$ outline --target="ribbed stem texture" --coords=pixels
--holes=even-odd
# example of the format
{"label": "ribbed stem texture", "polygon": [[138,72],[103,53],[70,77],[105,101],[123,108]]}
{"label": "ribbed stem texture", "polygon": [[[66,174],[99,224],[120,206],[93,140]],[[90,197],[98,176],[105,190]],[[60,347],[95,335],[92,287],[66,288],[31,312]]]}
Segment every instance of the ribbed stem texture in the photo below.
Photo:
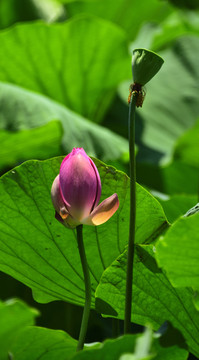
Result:
{"label": "ribbed stem texture", "polygon": [[129,116],[128,120],[129,132],[129,146],[130,168],[130,215],[129,234],[129,238],[127,260],[126,287],[125,310],[124,329],[124,333],[126,334],[131,332],[131,319],[132,297],[133,271],[134,252],[135,234],[136,209],[136,172],[135,149],[135,109],[136,105],[137,93],[132,93],[131,98],[129,109]]}

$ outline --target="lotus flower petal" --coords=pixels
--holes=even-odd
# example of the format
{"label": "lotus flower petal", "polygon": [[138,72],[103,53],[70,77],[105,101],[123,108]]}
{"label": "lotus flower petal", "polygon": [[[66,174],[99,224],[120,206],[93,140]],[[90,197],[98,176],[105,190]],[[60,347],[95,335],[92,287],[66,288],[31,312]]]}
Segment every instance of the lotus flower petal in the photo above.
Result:
{"label": "lotus flower petal", "polygon": [[67,209],[63,200],[60,192],[59,175],[55,178],[55,179],[52,185],[51,192],[51,196],[52,202],[56,211],[61,217],[63,219],[67,218],[68,214],[68,213]]}
{"label": "lotus flower petal", "polygon": [[79,220],[85,217],[87,217],[95,206],[96,202],[98,202],[101,194],[101,184],[98,172],[96,167],[92,161],[87,155],[83,149],[79,148],[73,150],[63,161],[61,165],[59,177],[60,183],[60,189],[63,200],[71,215],[75,218]]}
{"label": "lotus flower petal", "polygon": [[52,202],[56,211],[56,219],[64,225],[70,228],[74,228],[80,224],[97,225],[103,224],[105,222],[113,215],[118,208],[119,204],[117,193],[104,200],[99,206],[98,204],[101,194],[101,182],[98,170],[91,158],[90,159],[82,148],[74,148],[71,153],[67,155],[61,163],[60,172],[54,181],[51,190],[51,194]]}
{"label": "lotus flower petal", "polygon": [[82,223],[84,224],[91,225],[96,225],[94,226],[100,225],[106,222],[109,218],[113,216],[113,215],[117,210],[119,206],[119,202],[117,194],[116,193],[111,196],[107,198],[99,205],[95,208],[87,218],[83,219]]}

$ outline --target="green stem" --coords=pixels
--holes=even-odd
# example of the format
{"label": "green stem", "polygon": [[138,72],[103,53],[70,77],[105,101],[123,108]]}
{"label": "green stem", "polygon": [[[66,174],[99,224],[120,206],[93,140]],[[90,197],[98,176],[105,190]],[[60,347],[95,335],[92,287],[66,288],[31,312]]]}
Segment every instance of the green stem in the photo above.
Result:
{"label": "green stem", "polygon": [[134,251],[135,235],[136,206],[136,173],[135,150],[135,111],[137,95],[136,93],[132,93],[131,100],[129,108],[129,119],[128,117],[129,125],[129,145],[130,167],[130,213],[129,236],[128,250],[127,261],[126,287],[125,311],[124,328],[124,333],[126,334],[131,332],[131,318],[132,296],[133,272]]}
{"label": "green stem", "polygon": [[84,346],[85,339],[87,330],[90,311],[91,301],[91,287],[89,270],[84,247],[82,231],[83,227],[83,225],[79,225],[76,229],[77,233],[77,239],[80,257],[81,260],[84,277],[85,285],[85,303],[82,320],[78,343],[77,347],[77,351],[82,350]]}

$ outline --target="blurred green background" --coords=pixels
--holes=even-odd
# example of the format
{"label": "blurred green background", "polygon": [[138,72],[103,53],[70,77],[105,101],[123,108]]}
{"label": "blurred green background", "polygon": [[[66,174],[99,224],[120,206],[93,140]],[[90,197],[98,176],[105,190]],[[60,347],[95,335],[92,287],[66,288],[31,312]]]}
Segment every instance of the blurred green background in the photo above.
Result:
{"label": "blurred green background", "polygon": [[[129,86],[132,82],[131,61],[132,50],[138,47],[147,48],[157,52],[164,58],[165,62],[161,70],[146,87],[146,97],[142,108],[137,109],[136,124],[137,168],[137,181],[148,189],[161,203],[170,222],[172,222],[198,202],[199,188],[199,71],[198,63],[199,49],[199,1],[133,0],[0,0],[0,170],[1,174],[28,159],[45,159],[70,152],[73,147],[84,147],[88,154],[95,157],[128,173],[128,128],[127,123]],[[20,283],[1,272],[0,279],[0,296],[2,300],[12,297],[18,297],[41,310],[41,315],[37,320],[38,325],[66,330],[74,337],[78,336],[82,309],[62,302],[42,305],[33,301],[31,291]],[[93,311],[91,318],[87,341],[101,340],[111,334],[111,323],[107,320],[103,320]]]}

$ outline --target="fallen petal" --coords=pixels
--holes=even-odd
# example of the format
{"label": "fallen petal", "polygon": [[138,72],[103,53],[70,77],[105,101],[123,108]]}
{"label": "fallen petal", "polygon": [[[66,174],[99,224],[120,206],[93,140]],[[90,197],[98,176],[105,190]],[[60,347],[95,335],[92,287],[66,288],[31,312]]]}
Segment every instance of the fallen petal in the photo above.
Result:
{"label": "fallen petal", "polygon": [[97,226],[102,224],[109,220],[117,210],[119,206],[119,202],[117,194],[116,193],[106,199],[93,210],[89,216],[81,221],[84,224]]}

